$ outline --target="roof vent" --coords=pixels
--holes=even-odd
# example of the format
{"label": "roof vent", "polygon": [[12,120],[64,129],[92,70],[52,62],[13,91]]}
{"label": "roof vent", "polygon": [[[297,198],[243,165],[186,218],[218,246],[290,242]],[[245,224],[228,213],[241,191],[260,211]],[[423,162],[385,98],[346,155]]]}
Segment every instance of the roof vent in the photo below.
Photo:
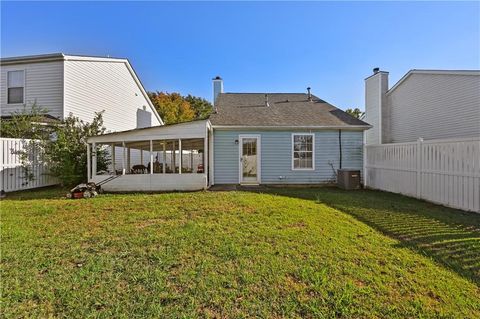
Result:
{"label": "roof vent", "polygon": [[269,107],[268,94],[265,94],[265,106],[268,107]]}
{"label": "roof vent", "polygon": [[312,101],[311,89],[312,88],[308,87],[307,88],[308,101]]}
{"label": "roof vent", "polygon": [[373,67],[373,74],[377,74],[380,70],[380,68],[379,67],[375,67],[374,69]]}

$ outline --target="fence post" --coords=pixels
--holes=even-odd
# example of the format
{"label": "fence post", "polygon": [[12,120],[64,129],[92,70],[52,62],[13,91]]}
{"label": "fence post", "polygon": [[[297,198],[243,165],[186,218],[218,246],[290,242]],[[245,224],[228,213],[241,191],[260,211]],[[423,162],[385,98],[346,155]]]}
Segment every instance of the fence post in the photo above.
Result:
{"label": "fence post", "polygon": [[90,148],[90,144],[87,143],[87,147],[86,145],[87,151],[87,181],[88,183],[91,179],[91,157]]}
{"label": "fence post", "polygon": [[422,198],[422,177],[421,173],[422,167],[422,148],[423,138],[419,138],[417,141],[416,152],[416,194],[417,198]]}

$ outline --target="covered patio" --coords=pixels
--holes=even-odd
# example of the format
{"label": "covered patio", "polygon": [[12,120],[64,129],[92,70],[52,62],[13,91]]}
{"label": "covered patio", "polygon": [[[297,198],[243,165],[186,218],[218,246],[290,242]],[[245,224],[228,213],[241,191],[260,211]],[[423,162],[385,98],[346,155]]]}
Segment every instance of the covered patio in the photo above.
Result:
{"label": "covered patio", "polygon": [[[208,120],[203,120],[172,125],[168,125],[125,131],[96,136],[88,138],[87,157],[88,181],[99,183],[112,176],[117,177],[102,186],[105,191],[118,192],[127,191],[131,192],[138,191],[185,191],[206,189],[209,185],[208,178],[208,141],[210,126]],[[109,164],[107,169],[99,169],[97,154],[101,151],[108,152]]]}

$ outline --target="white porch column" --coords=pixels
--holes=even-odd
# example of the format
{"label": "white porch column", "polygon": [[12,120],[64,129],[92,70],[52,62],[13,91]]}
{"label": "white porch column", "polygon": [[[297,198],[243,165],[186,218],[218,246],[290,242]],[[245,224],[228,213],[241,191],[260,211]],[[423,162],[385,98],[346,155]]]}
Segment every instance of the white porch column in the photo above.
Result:
{"label": "white porch column", "polygon": [[115,175],[116,175],[115,164],[115,145],[113,142],[111,145],[112,161],[112,170]]}
{"label": "white porch column", "polygon": [[150,174],[153,174],[153,142],[154,141],[150,140]]}
{"label": "white porch column", "polygon": [[164,140],[163,143],[163,156],[162,173],[165,174],[166,172],[166,140]]}
{"label": "white porch column", "polygon": [[126,155],[125,142],[122,142],[122,175],[125,175],[126,173],[125,165],[126,163]]}
{"label": "white porch column", "polygon": [[91,159],[90,144],[87,143],[87,180],[88,178],[87,182],[91,180],[92,176],[91,171]]}
{"label": "white porch column", "polygon": [[92,143],[92,176],[96,176],[97,172],[97,152],[96,143]]}
{"label": "white porch column", "polygon": [[175,140],[172,140],[172,149],[171,158],[170,162],[171,162],[172,173],[175,173],[175,163],[176,161]]}
{"label": "white porch column", "polygon": [[129,147],[127,147],[127,163],[126,167],[129,172],[130,172],[131,168],[131,148]]}
{"label": "white porch column", "polygon": [[190,162],[192,173],[194,172],[193,157],[193,150],[190,150]]}
{"label": "white porch column", "polygon": [[182,174],[182,159],[183,161],[182,146],[181,139],[177,140],[179,141],[179,174]]}

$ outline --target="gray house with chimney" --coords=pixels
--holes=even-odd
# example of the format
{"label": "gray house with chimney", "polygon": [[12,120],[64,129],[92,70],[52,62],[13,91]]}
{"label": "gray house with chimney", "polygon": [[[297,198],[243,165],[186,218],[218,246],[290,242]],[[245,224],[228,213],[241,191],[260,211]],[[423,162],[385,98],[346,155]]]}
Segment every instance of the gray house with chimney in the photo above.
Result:
{"label": "gray house with chimney", "polygon": [[213,173],[211,184],[317,184],[335,181],[335,171],[340,168],[362,169],[363,161],[363,131],[369,128],[368,124],[351,116],[323,100],[310,93],[310,87],[306,93],[223,93],[221,79],[215,78],[214,83],[215,111],[210,118],[213,131]]}
{"label": "gray house with chimney", "polygon": [[[205,189],[213,185],[224,184],[242,185],[273,184],[322,184],[336,181],[336,169],[345,168],[362,170],[364,133],[371,126],[357,119],[310,93],[310,89],[305,93],[223,93],[223,79],[216,77],[213,81],[214,112],[209,119],[184,123],[131,130],[93,137],[89,139],[89,180],[96,182],[105,179],[106,175],[124,175],[103,186],[108,191],[157,191]],[[101,145],[111,148],[114,159],[109,172],[96,172],[94,152]]]}
{"label": "gray house with chimney", "polygon": [[389,87],[389,72],[375,68],[372,75],[365,79],[365,121],[374,126],[366,134],[366,144],[401,143],[417,141],[420,137],[426,140],[477,137],[480,136],[480,70],[424,70],[414,69],[409,71],[393,86]]}

